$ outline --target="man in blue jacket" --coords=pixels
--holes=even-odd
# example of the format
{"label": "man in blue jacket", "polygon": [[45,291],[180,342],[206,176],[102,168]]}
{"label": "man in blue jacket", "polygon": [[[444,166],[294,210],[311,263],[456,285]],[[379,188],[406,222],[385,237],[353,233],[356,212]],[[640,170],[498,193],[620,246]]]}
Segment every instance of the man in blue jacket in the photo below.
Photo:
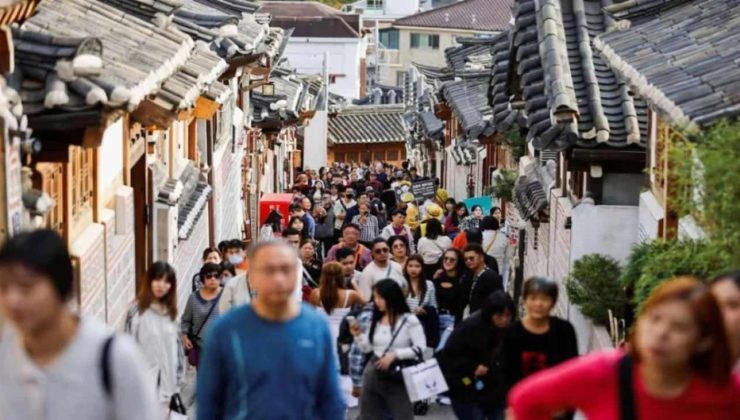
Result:
{"label": "man in blue jacket", "polygon": [[338,381],[339,373],[334,354],[335,350],[328,324],[324,318],[309,306],[300,304],[292,298],[296,282],[296,253],[287,243],[280,241],[259,242],[250,252],[250,283],[256,294],[251,304],[232,310],[213,325],[206,340],[204,352],[198,370],[197,393],[197,415],[199,420],[288,419],[300,419],[345,420],[346,407]]}

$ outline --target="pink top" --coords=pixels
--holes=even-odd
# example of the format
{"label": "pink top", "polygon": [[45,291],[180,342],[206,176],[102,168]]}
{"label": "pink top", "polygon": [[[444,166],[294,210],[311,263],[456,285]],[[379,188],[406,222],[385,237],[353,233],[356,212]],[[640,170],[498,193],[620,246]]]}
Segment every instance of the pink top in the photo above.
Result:
{"label": "pink top", "polygon": [[[527,378],[514,387],[509,394],[509,405],[512,409],[516,420],[548,420],[552,418],[552,413],[568,408],[581,410],[589,419],[610,420],[619,420],[619,403],[617,365],[624,353],[620,351],[611,351],[592,354],[566,362],[553,368],[538,373]],[[673,420],[693,419],[734,420],[740,418],[740,375],[734,375],[726,386],[714,385],[697,377],[693,378],[684,393],[678,397],[665,399],[652,396],[647,393],[635,366],[633,385],[637,418]]]}

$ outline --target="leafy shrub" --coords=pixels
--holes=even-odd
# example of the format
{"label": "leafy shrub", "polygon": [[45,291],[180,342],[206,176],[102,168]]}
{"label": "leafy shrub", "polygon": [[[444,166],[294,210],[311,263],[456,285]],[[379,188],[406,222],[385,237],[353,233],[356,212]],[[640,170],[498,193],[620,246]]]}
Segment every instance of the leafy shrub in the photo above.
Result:
{"label": "leafy shrub", "polygon": [[510,169],[501,169],[494,179],[490,190],[492,195],[496,198],[504,201],[511,202],[513,199],[513,191],[518,175],[516,170]]}
{"label": "leafy shrub", "polygon": [[626,297],[620,281],[620,268],[618,262],[611,257],[599,254],[590,254],[584,256],[575,262],[566,283],[566,287],[570,301],[579,306],[582,313],[592,319],[596,324],[608,326],[609,322],[608,311],[610,309],[615,317],[622,318],[626,301]]}

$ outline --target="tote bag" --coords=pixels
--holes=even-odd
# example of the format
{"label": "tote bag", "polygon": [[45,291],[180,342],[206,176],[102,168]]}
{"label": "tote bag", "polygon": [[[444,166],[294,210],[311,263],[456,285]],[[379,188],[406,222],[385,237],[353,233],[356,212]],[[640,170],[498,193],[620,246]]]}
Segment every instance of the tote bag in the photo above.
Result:
{"label": "tote bag", "polygon": [[406,390],[411,402],[415,402],[425,400],[440,394],[449,390],[448,384],[445,380],[442,372],[436,359],[433,358],[423,362],[403,369],[402,374]]}

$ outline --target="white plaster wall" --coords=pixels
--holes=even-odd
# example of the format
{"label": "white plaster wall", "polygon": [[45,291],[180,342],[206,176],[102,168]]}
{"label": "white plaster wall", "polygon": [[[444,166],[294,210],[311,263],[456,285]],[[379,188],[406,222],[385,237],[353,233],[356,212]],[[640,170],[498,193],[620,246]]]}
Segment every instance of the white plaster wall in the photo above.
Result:
{"label": "white plaster wall", "polygon": [[317,170],[322,167],[327,166],[328,149],[327,144],[327,133],[328,115],[327,111],[316,111],[315,115],[309,122],[304,131],[304,138],[303,163],[304,169],[312,169]]}
{"label": "white plaster wall", "polygon": [[292,66],[300,73],[311,74],[321,74],[323,70],[324,53],[329,52],[329,73],[345,75],[336,78],[336,82],[330,86],[330,92],[354,99],[359,98],[361,82],[360,75],[360,60],[364,54],[362,47],[364,41],[359,38],[321,38],[291,37],[289,41],[284,55]]}
{"label": "white plaster wall", "polygon": [[99,183],[99,198],[104,207],[112,198],[116,189],[123,184],[124,145],[123,141],[123,119],[120,118],[108,127],[103,134],[103,138],[99,150],[101,164],[97,165],[98,169]]}
{"label": "white plaster wall", "polygon": [[664,217],[664,210],[651,191],[644,191],[640,196],[638,210],[638,237],[640,242],[652,239],[657,238],[659,230],[659,223]]}
{"label": "white plaster wall", "polygon": [[[572,216],[571,264],[586,254],[598,253],[611,256],[621,263],[625,262],[633,245],[638,242],[639,210],[637,206],[617,206],[582,204],[573,209]],[[595,325],[581,313],[577,307],[571,305],[569,309],[569,319],[575,328],[578,338],[580,353],[611,347],[611,342],[605,328]]]}
{"label": "white plaster wall", "polygon": [[232,144],[228,142],[218,149],[214,155],[214,163],[213,172],[214,176],[213,189],[214,214],[215,218],[214,225],[215,230],[214,235],[216,243],[229,239],[240,239],[243,223],[243,207],[241,197],[241,184],[243,149],[241,144],[237,145],[236,150],[232,153]]}
{"label": "white plaster wall", "polygon": [[638,242],[637,228],[639,211],[637,206],[617,206],[581,204],[575,207],[572,212],[572,238],[571,261],[575,261],[584,255],[594,253],[599,253],[611,256],[621,263],[626,261],[632,246]]}

